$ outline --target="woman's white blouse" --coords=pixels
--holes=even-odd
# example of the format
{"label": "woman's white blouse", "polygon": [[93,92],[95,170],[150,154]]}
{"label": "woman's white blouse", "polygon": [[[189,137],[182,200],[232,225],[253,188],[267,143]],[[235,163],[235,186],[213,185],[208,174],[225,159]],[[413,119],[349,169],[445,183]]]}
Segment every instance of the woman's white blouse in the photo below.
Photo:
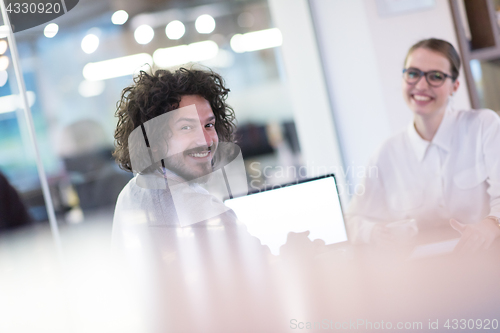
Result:
{"label": "woman's white blouse", "polygon": [[450,218],[454,218],[460,222],[469,224],[478,222],[488,215],[500,217],[500,118],[495,112],[486,109],[457,111],[452,109],[447,109],[436,135],[431,142],[423,140],[416,131],[413,123],[406,129],[386,141],[371,160],[369,166],[375,166],[363,181],[364,193],[353,197],[347,210],[346,215],[352,238],[356,242],[368,242],[373,225],[378,222],[391,222],[408,219],[416,219],[419,228],[448,224]]}

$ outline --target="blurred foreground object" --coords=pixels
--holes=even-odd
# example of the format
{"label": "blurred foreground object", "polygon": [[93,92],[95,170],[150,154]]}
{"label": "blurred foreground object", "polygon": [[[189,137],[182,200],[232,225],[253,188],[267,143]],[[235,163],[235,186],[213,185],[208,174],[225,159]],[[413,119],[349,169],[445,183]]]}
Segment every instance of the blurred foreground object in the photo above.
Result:
{"label": "blurred foreground object", "polygon": [[19,227],[31,223],[31,218],[28,213],[16,190],[11,185],[2,173],[0,173],[0,231],[9,228]]}

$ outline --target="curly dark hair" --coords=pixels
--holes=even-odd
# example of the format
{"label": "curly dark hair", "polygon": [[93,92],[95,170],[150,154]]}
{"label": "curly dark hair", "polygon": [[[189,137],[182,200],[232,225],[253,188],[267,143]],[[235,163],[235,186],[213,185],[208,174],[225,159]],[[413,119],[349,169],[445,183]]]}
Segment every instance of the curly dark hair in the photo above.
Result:
{"label": "curly dark hair", "polygon": [[150,120],[167,112],[178,109],[181,97],[187,95],[198,95],[204,98],[209,102],[215,117],[215,128],[220,141],[233,143],[235,127],[235,118],[233,109],[225,103],[230,90],[225,85],[223,78],[218,74],[210,70],[201,70],[181,68],[173,72],[166,70],[158,70],[151,75],[142,70],[134,80],[134,84],[122,90],[121,98],[117,103],[117,110],[115,115],[118,119],[117,127],[114,134],[115,142],[115,149],[113,156],[121,168],[127,171],[132,171],[128,141],[129,136],[133,130]]}

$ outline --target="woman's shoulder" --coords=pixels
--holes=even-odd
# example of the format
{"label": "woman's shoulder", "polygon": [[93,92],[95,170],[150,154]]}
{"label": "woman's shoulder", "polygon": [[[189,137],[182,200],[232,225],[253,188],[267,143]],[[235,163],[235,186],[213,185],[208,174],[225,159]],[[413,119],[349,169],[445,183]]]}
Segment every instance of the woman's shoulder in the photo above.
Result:
{"label": "woman's shoulder", "polygon": [[451,111],[455,114],[455,116],[458,122],[472,124],[470,123],[487,124],[491,124],[500,123],[500,117],[497,113],[490,109],[482,108],[484,109],[473,109],[455,110]]}
{"label": "woman's shoulder", "polygon": [[452,111],[455,119],[455,124],[457,131],[461,133],[461,135],[468,135],[476,136],[480,133],[486,134],[500,131],[500,116],[495,112],[489,109],[471,109],[467,110],[462,110]]}

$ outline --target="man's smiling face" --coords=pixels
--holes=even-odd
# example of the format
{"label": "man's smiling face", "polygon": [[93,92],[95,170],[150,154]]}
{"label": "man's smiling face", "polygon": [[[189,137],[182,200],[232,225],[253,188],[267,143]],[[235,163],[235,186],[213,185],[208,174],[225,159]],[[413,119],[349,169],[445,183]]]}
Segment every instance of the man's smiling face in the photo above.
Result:
{"label": "man's smiling face", "polygon": [[[208,174],[212,171],[212,160],[218,145],[218,137],[215,128],[215,117],[209,102],[201,96],[195,95],[186,95],[181,97],[179,106],[179,110],[172,111],[172,116],[169,120],[170,133],[166,139],[168,147],[168,156],[165,160],[165,167],[185,179],[190,180],[201,177]],[[194,107],[187,108],[185,107],[194,105]]]}

